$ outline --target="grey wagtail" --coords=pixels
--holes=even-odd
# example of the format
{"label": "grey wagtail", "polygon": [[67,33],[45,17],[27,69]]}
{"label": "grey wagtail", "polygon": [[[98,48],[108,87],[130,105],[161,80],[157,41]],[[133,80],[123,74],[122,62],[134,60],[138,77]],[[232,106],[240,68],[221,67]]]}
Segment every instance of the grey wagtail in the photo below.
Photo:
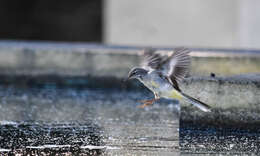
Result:
{"label": "grey wagtail", "polygon": [[189,70],[191,61],[189,54],[191,51],[186,48],[176,48],[168,55],[161,55],[160,53],[156,53],[156,51],[152,49],[148,49],[144,50],[144,58],[142,62],[142,67],[136,67],[130,70],[129,74],[127,79],[133,79],[133,78],[137,79],[145,85],[149,89],[154,93],[155,98],[150,100],[146,100],[140,101],[144,104],[139,107],[143,108],[146,106],[150,105],[161,97],[169,99],[185,100],[189,102],[197,107],[203,111],[210,112],[211,110],[210,106],[186,94],[181,91],[178,85],[185,77]]}

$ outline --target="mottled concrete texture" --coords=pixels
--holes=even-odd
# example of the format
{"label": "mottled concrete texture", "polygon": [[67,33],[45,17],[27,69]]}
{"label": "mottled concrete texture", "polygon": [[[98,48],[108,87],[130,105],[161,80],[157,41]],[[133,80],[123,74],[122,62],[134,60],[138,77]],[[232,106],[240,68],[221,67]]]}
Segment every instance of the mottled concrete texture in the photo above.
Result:
{"label": "mottled concrete texture", "polygon": [[187,79],[181,86],[185,92],[198,98],[203,101],[207,103],[214,108],[224,108],[222,109],[238,107],[243,108],[260,109],[260,74],[244,74],[246,75],[241,75],[225,77],[195,77]]}
{"label": "mottled concrete texture", "polygon": [[[140,53],[143,48],[141,47],[113,46],[109,46],[96,44],[70,43],[36,42],[26,42],[4,41],[0,41],[0,73],[37,75],[40,74],[72,75],[112,76],[121,78],[126,76],[131,67],[138,66],[141,60]],[[191,75],[204,75],[209,76],[211,72],[219,76],[246,73],[253,73],[260,72],[260,51],[256,50],[216,49],[191,49],[192,62]],[[163,48],[170,51],[173,48]]]}
{"label": "mottled concrete texture", "polygon": [[180,121],[183,125],[188,124],[199,126],[205,125],[209,126],[226,127],[233,127],[245,129],[252,129],[257,130],[260,126],[260,74],[245,74],[241,75],[226,77],[194,77],[188,79],[181,85],[184,91],[193,96],[208,104],[212,107],[212,112],[208,113],[202,112],[196,108],[191,106],[186,103],[182,103],[181,117]]}

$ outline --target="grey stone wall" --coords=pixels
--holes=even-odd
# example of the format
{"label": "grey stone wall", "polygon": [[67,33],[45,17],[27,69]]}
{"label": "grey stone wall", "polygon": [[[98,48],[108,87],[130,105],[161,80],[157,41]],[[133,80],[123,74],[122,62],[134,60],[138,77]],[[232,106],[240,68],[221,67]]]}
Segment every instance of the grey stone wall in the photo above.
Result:
{"label": "grey stone wall", "polygon": [[173,46],[210,47],[241,48],[260,48],[260,29],[259,31],[260,19],[259,7],[260,2],[256,0],[252,0],[248,1],[244,0],[219,0],[215,1],[201,0],[195,0],[191,1],[187,0],[166,0],[162,1],[152,0],[119,0],[107,0],[105,3],[105,24],[105,43],[140,45]]}

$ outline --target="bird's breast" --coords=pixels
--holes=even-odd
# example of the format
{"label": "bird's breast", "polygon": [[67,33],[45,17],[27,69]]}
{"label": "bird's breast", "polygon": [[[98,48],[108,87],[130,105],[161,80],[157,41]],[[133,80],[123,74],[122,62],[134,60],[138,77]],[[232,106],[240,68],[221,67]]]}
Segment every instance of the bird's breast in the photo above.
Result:
{"label": "bird's breast", "polygon": [[157,81],[151,80],[147,79],[149,80],[143,79],[141,82],[148,88],[152,90],[154,90],[160,87],[160,85]]}
{"label": "bird's breast", "polygon": [[159,88],[160,87],[158,83],[152,80],[150,86],[151,84],[151,87],[155,88]]}

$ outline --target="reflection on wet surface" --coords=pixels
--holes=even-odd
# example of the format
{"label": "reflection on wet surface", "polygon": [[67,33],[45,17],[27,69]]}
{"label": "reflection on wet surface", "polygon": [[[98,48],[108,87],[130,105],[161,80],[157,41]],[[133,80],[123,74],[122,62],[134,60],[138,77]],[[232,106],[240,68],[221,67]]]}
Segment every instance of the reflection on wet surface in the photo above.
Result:
{"label": "reflection on wet surface", "polygon": [[17,88],[8,86],[0,88],[0,97],[1,101],[0,106],[0,149],[0,153],[10,153],[33,154],[37,153],[54,154],[54,153],[63,154],[96,155],[158,155],[178,155],[178,148],[179,144],[178,137],[178,130],[179,125],[177,109],[177,105],[172,102],[160,102],[148,108],[142,109],[136,107],[141,103],[137,101],[152,97],[148,92],[117,90],[95,90],[83,89],[79,90],[73,89],[63,89],[47,88],[43,89],[35,88]]}

